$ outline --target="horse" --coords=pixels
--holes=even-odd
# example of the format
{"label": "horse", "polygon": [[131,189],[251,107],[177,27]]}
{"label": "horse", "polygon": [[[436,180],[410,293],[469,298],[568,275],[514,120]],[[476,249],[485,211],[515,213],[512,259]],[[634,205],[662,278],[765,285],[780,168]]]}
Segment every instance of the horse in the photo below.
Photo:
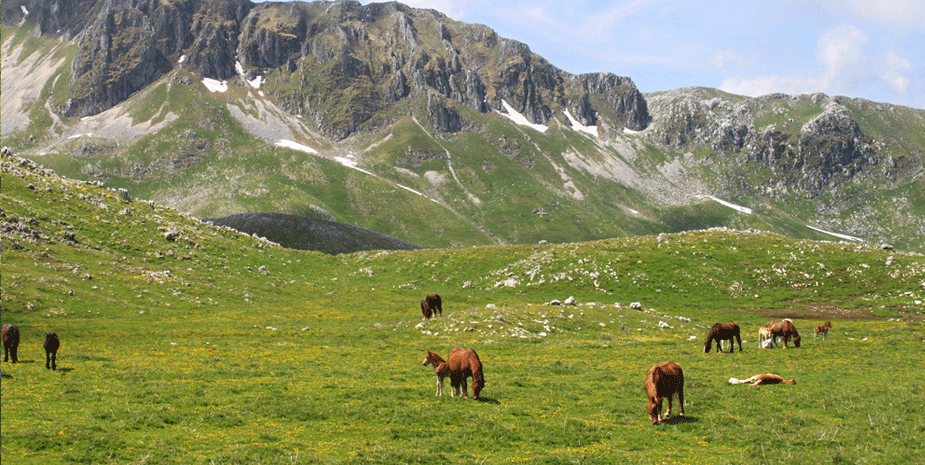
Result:
{"label": "horse", "polygon": [[831,326],[831,321],[826,321],[823,325],[819,325],[815,326],[814,333],[814,340],[817,338],[819,334],[823,335],[824,342],[827,338],[827,334]]}
{"label": "horse", "polygon": [[729,383],[732,384],[744,384],[749,383],[753,386],[768,384],[782,384],[795,385],[796,381],[793,379],[789,380],[785,380],[780,376],[768,373],[769,374],[759,374],[746,379],[740,380],[736,378],[730,378]]}
{"label": "horse", "polygon": [[778,345],[772,340],[772,336],[770,330],[766,327],[760,327],[758,331],[759,348],[773,348]]}
{"label": "horse", "polygon": [[435,374],[437,378],[437,387],[436,396],[443,396],[443,382],[446,377],[450,376],[450,370],[449,365],[445,359],[444,359],[438,354],[431,351],[428,351],[423,363],[424,366],[431,365],[433,366]]}
{"label": "horse", "polygon": [[684,377],[682,368],[675,362],[665,362],[654,365],[648,372],[645,381],[645,388],[648,399],[648,413],[653,425],[659,425],[663,399],[668,398],[668,408],[664,416],[665,420],[671,415],[673,394],[677,393],[680,409],[680,416],[684,417]]}
{"label": "horse", "polygon": [[4,349],[4,362],[8,362],[12,357],[12,364],[18,363],[18,348],[20,340],[20,332],[18,327],[13,324],[7,324],[2,327],[2,338]]}
{"label": "horse", "polygon": [[44,339],[43,346],[46,352],[46,369],[56,370],[56,355],[60,345],[59,339],[56,333],[52,332],[53,333],[46,333]]}
{"label": "horse", "polygon": [[704,353],[709,353],[712,348],[712,343],[714,339],[717,341],[717,351],[722,353],[722,345],[721,341],[726,340],[730,340],[730,353],[734,351],[734,345],[733,338],[737,339],[741,353],[742,347],[739,324],[733,322],[724,324],[718,323],[714,324],[709,331],[703,349]]}
{"label": "horse", "polygon": [[463,397],[468,397],[467,388],[467,378],[472,377],[472,383],[473,399],[478,400],[481,391],[485,385],[485,381],[481,362],[477,354],[474,350],[457,347],[450,352],[448,359],[450,378],[453,391],[452,396],[460,395]]}
{"label": "horse", "polygon": [[437,294],[432,294],[424,297],[421,301],[421,308],[425,319],[429,319],[432,314],[435,318],[438,313],[442,316],[442,304],[441,297]]}
{"label": "horse", "polygon": [[801,338],[791,319],[785,319],[781,321],[772,321],[766,324],[766,328],[771,332],[772,338],[776,344],[777,338],[781,338],[783,341],[784,349],[788,349],[787,342],[792,338],[794,344],[798,349],[800,346]]}

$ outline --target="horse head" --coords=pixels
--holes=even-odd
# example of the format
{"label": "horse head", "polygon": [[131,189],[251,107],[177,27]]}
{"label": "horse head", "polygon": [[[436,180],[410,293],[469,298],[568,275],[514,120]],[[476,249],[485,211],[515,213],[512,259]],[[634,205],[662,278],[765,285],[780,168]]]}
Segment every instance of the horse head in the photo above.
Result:
{"label": "horse head", "polygon": [[651,421],[653,425],[659,425],[662,406],[662,399],[658,398],[650,397],[647,409]]}

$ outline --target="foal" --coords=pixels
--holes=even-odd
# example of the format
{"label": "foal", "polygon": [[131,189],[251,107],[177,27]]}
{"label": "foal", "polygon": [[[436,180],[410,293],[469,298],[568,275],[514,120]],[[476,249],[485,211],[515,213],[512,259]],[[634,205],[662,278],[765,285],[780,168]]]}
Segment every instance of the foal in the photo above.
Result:
{"label": "foal", "polygon": [[823,325],[819,325],[815,326],[814,335],[814,340],[817,338],[819,334],[823,335],[824,342],[827,338],[827,334],[831,326],[831,321],[826,321]]}
{"label": "foal", "polygon": [[437,378],[437,385],[436,396],[443,396],[443,379],[451,375],[449,365],[445,359],[444,359],[438,354],[428,350],[426,357],[423,362],[423,366],[433,365],[434,371]]}

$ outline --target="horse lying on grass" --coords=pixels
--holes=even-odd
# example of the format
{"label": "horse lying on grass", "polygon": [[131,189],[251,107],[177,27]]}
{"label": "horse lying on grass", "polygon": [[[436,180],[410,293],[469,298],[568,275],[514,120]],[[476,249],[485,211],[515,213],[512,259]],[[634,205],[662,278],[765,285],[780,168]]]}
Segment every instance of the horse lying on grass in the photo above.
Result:
{"label": "horse lying on grass", "polygon": [[734,323],[717,323],[712,326],[708,333],[704,346],[704,353],[709,353],[712,348],[712,343],[715,339],[717,343],[717,351],[722,353],[722,345],[721,341],[726,340],[730,340],[730,353],[734,351],[734,346],[733,337],[738,341],[740,353],[742,349],[739,324]]}
{"label": "horse lying on grass", "polygon": [[826,341],[828,332],[831,327],[831,321],[826,321],[823,325],[819,325],[815,326],[814,333],[814,341],[821,333],[823,336],[823,340]]}
{"label": "horse lying on grass", "polygon": [[684,397],[683,393],[684,383],[683,371],[677,363],[671,362],[663,362],[652,367],[647,374],[645,381],[645,387],[648,399],[648,412],[652,424],[659,424],[663,399],[668,398],[668,408],[663,419],[667,419],[671,416],[673,395],[677,393],[680,410],[680,416],[684,417]]}
{"label": "horse lying on grass", "polygon": [[729,379],[729,384],[745,384],[749,383],[753,386],[768,384],[784,384],[795,385],[796,381],[793,379],[789,380],[785,380],[780,376],[768,373],[770,374],[759,374],[746,379],[741,380],[733,377]]}

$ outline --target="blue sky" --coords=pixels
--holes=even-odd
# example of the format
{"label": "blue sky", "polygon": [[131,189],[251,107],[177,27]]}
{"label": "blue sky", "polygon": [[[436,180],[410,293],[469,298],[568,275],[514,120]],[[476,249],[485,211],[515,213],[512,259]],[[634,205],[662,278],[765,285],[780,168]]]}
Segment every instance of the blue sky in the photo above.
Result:
{"label": "blue sky", "polygon": [[690,86],[715,87],[736,94],[755,96],[776,92],[795,94],[822,92],[925,109],[925,0],[860,1],[818,0],[685,1],[655,0],[604,1],[594,0],[408,0],[401,2],[413,7],[438,9],[454,20],[487,25],[504,37],[523,42],[554,65],[570,73],[609,72],[632,78],[641,91],[650,92]]}

